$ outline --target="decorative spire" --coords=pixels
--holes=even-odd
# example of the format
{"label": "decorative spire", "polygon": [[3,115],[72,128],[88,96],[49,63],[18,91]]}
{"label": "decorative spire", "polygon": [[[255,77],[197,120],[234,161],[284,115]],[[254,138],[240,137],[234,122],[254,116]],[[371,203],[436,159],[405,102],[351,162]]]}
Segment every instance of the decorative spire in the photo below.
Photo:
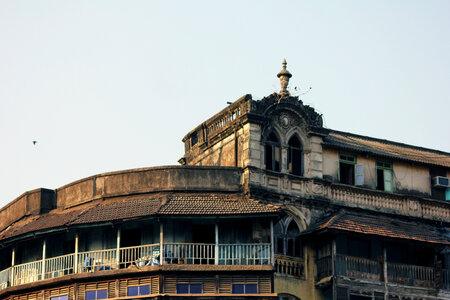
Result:
{"label": "decorative spire", "polygon": [[292,74],[286,69],[286,65],[287,65],[286,59],[284,59],[282,63],[283,67],[283,68],[277,75],[278,78],[280,78],[281,88],[280,95],[283,96],[289,96],[290,94],[288,90],[287,89],[289,82],[290,77],[292,77]]}

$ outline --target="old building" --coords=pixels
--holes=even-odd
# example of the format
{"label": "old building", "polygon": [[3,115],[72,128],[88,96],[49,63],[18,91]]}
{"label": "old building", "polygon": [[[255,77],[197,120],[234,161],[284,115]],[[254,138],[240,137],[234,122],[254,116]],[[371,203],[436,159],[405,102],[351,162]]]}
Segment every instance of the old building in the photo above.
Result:
{"label": "old building", "polygon": [[323,128],[322,116],[290,94],[288,88],[290,75],[284,62],[280,73],[281,91],[256,101],[246,94],[184,136],[185,154],[178,167],[145,168],[102,174],[83,179],[54,190],[38,189],[25,193],[0,210],[0,299],[95,299],[164,298],[245,299],[450,299],[450,184],[450,154],[443,152]]}

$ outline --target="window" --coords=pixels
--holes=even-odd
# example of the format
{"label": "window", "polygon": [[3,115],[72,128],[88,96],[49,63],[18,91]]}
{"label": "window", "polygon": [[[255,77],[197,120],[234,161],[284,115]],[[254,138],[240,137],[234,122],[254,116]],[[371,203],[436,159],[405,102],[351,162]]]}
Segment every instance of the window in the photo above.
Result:
{"label": "window", "polygon": [[377,161],[376,164],[376,171],[377,189],[389,192],[393,192],[393,176],[392,163],[388,162]]}
{"label": "window", "polygon": [[85,299],[88,300],[103,299],[107,299],[107,289],[103,289],[99,290],[87,291],[85,293]]}
{"label": "window", "polygon": [[127,288],[127,296],[134,296],[149,295],[150,293],[150,286],[148,285],[142,285],[140,286],[132,286]]}
{"label": "window", "polygon": [[51,297],[50,300],[68,300],[68,295],[61,295],[59,296]]}
{"label": "window", "polygon": [[202,284],[177,284],[177,294],[201,294],[202,292]]}
{"label": "window", "polygon": [[195,146],[198,142],[198,134],[199,133],[195,132],[191,135],[191,147]]}
{"label": "window", "polygon": [[356,165],[356,157],[353,155],[343,154],[339,154],[339,169],[338,174],[340,183],[352,185],[364,185],[364,170],[363,165]]}
{"label": "window", "polygon": [[303,248],[300,242],[300,231],[298,226],[296,222],[292,220],[288,223],[287,228],[280,224],[287,222],[286,219],[283,219],[274,225],[274,235],[276,240],[275,249],[275,253],[285,255],[299,257],[303,257]]}
{"label": "window", "polygon": [[235,294],[257,294],[257,284],[232,284],[232,293]]}
{"label": "window", "polygon": [[293,174],[294,175],[302,175],[302,155],[301,144],[299,138],[295,135],[289,140],[288,145],[289,145],[288,152],[288,167],[289,173]]}
{"label": "window", "polygon": [[266,169],[269,170],[276,171],[280,172],[281,160],[281,149],[279,140],[275,133],[271,132],[268,136],[266,143],[265,150],[265,159]]}

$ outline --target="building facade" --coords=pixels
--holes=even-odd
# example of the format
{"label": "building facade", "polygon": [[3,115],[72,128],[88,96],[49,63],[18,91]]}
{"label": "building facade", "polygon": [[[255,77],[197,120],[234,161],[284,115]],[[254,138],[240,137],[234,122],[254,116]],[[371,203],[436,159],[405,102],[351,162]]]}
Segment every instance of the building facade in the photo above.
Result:
{"label": "building facade", "polygon": [[322,116],[288,92],[289,74],[284,61],[280,74],[282,90],[257,101],[246,94],[184,136],[185,154],[179,161],[182,166],[138,169],[102,174],[83,179],[55,190],[39,189],[25,193],[0,211],[0,299],[132,299],[136,298],[273,299],[450,299],[450,184],[450,153],[442,152],[323,128]]}

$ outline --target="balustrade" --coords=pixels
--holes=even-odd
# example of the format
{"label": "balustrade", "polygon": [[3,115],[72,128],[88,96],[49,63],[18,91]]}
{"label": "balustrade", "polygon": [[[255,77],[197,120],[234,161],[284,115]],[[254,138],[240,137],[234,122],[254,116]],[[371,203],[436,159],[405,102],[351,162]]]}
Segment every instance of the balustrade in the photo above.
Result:
{"label": "balustrade", "polygon": [[92,251],[78,253],[78,261],[77,272],[85,272],[96,271],[109,270],[113,269],[118,268],[117,253],[117,249],[110,249],[106,250]]}
{"label": "balustrade", "polygon": [[420,286],[429,287],[433,287],[436,278],[435,273],[435,269],[432,267],[428,267],[412,265],[392,263],[387,263],[387,269],[388,281],[393,282],[399,283],[405,285]]}
{"label": "balustrade", "polygon": [[287,275],[290,275],[303,278],[304,276],[304,260],[301,258],[292,257],[288,256],[280,255],[275,255],[275,269],[276,273]]}
{"label": "balustrade", "polygon": [[11,286],[38,281],[44,279],[53,278],[75,273],[92,272],[135,266],[139,268],[145,266],[164,264],[207,264],[214,265],[216,261],[216,249],[218,254],[218,264],[246,265],[271,264],[271,244],[225,244],[219,245],[217,250],[215,244],[175,243],[164,243],[162,253],[160,249],[160,244],[153,244],[134,247],[130,247],[93,251],[79,252],[76,258],[74,253],[14,266],[0,272],[0,290]]}
{"label": "balustrade", "polygon": [[51,278],[74,273],[74,254],[67,254],[69,255],[65,255],[47,259],[45,261],[44,278]]}
{"label": "balustrade", "polygon": [[443,284],[442,288],[448,290],[450,290],[450,269],[443,269]]}
{"label": "balustrade", "polygon": [[317,259],[316,264],[316,272],[317,280],[319,280],[321,279],[329,276],[332,275],[332,257],[330,256],[327,256]]}
{"label": "balustrade", "polygon": [[172,264],[215,264],[215,244],[209,244],[187,243],[164,243],[164,259],[163,263]]}
{"label": "balustrade", "polygon": [[339,275],[364,279],[375,280],[375,281],[380,280],[380,272],[382,269],[383,261],[377,261],[364,258],[336,254],[336,274]]}
{"label": "balustrade", "polygon": [[219,264],[224,265],[254,265],[271,264],[271,244],[220,244],[219,247],[219,256],[218,260]]}

